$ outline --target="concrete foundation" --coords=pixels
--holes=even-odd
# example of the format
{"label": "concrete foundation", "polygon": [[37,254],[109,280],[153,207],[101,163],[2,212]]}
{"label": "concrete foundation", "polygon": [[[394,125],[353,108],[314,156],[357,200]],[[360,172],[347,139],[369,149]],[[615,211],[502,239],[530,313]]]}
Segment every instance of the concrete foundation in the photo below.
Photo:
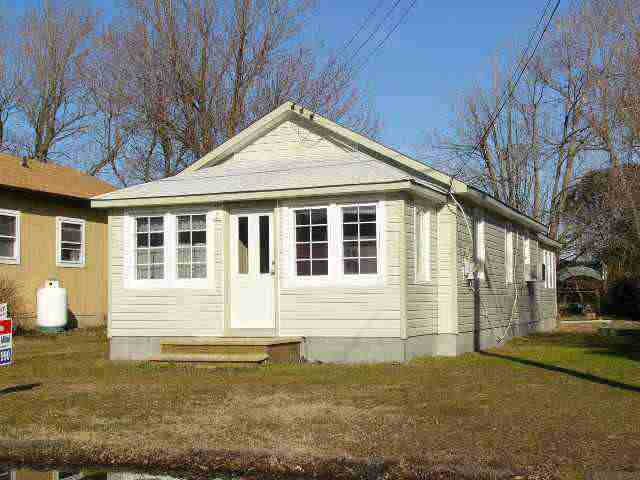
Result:
{"label": "concrete foundation", "polygon": [[[306,337],[301,344],[301,357],[312,362],[343,363],[402,362],[421,356],[454,356],[474,351],[476,342],[479,342],[480,349],[495,347],[503,344],[497,340],[505,335],[504,341],[514,337],[526,335],[534,332],[547,330],[542,322],[513,324],[505,334],[505,327],[481,330],[476,339],[474,332],[464,332],[456,334],[442,334],[411,337],[407,339],[395,338],[353,338],[331,337]],[[186,337],[113,337],[109,339],[110,344],[109,359],[114,360],[145,360],[161,354],[161,343],[174,340],[184,340]]]}

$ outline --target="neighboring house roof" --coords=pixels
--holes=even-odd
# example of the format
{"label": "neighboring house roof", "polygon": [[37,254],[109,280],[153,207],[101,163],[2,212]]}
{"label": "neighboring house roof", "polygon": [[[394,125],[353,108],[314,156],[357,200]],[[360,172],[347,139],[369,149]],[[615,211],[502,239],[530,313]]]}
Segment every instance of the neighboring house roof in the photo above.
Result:
{"label": "neighboring house roof", "polygon": [[86,199],[112,191],[117,188],[104,181],[73,168],[49,162],[45,163],[29,159],[24,167],[22,158],[6,154],[0,154],[0,186],[42,192],[61,196]]}
{"label": "neighboring house roof", "polygon": [[603,281],[602,275],[596,270],[592,268],[584,266],[573,266],[571,267],[566,267],[560,270],[557,275],[557,279],[560,281],[565,281],[570,278],[579,277],[585,277],[594,279],[599,281]]}
{"label": "neighboring house roof", "polygon": [[[176,176],[123,189],[93,198],[92,205],[99,208],[153,205],[180,204],[203,202],[279,198],[326,193],[340,193],[340,188],[349,193],[363,191],[408,190],[446,202],[449,192],[494,211],[539,233],[556,248],[558,243],[546,238],[546,226],[490,196],[424,164],[289,101],[252,124],[241,132],[219,146]],[[314,131],[323,131],[331,136],[331,141],[349,151],[348,160],[332,164],[325,162],[316,164],[304,159],[304,152],[293,169],[259,168],[239,170],[227,167],[225,161],[288,120],[294,120]]]}

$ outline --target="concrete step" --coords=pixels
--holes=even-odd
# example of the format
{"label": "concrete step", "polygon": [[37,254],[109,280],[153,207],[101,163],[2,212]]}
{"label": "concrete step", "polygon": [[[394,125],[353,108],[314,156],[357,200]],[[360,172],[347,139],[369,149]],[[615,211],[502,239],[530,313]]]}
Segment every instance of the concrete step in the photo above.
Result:
{"label": "concrete step", "polygon": [[269,353],[244,353],[240,354],[232,353],[200,354],[183,354],[163,353],[150,359],[151,361],[158,362],[189,363],[231,364],[261,364],[269,359]]}

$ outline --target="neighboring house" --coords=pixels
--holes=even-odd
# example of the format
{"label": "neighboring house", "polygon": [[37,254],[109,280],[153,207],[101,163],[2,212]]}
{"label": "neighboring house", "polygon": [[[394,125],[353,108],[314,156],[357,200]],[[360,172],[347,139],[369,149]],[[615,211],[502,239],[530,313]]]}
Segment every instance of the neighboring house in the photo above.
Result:
{"label": "neighboring house", "polygon": [[107,218],[105,212],[90,209],[90,197],[114,190],[114,186],[69,167],[6,155],[0,155],[0,276],[15,280],[19,296],[17,319],[28,325],[34,325],[36,313],[36,292],[51,278],[58,279],[67,292],[70,325],[89,326],[104,323],[107,304],[107,269],[106,262],[107,240]]}
{"label": "neighboring house", "polygon": [[[195,345],[223,337],[300,339],[303,357],[312,361],[403,361],[418,355],[453,355],[496,344],[500,339],[554,327],[556,314],[555,257],[558,244],[544,235],[548,228],[481,192],[288,101],[174,177],[120,190],[94,198],[92,206],[108,210],[110,230],[110,309],[108,332],[112,359],[156,358],[167,343]],[[524,278],[544,275],[544,281],[533,283]]]}

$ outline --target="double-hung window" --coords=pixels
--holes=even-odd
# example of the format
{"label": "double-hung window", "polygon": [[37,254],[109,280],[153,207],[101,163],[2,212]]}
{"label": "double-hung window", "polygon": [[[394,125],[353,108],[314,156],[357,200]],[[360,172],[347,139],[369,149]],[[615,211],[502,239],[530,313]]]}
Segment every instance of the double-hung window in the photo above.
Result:
{"label": "double-hung window", "polygon": [[163,216],[142,216],[135,218],[135,227],[136,231],[135,236],[136,245],[135,254],[135,274],[137,280],[156,280],[165,278],[165,254],[164,250],[165,242],[165,224]]}
{"label": "double-hung window", "polygon": [[85,265],[85,221],[81,219],[58,217],[56,222],[57,226],[56,236],[57,262],[58,266],[65,267],[81,267]]}
{"label": "double-hung window", "polygon": [[295,210],[296,276],[327,276],[329,272],[329,251],[328,228],[328,208],[306,208]]}
{"label": "double-hung window", "polygon": [[375,205],[360,205],[354,206],[342,207],[342,234],[343,256],[343,271],[345,275],[368,274],[377,274],[377,218]]}
{"label": "double-hung window", "polygon": [[505,228],[505,278],[507,284],[512,284],[514,281],[514,233],[512,225],[506,225]]}
{"label": "double-hung window", "polygon": [[0,210],[0,263],[12,263],[16,264],[20,262],[20,215],[18,211]]}
{"label": "double-hung window", "polygon": [[422,207],[416,207],[414,220],[415,226],[414,232],[416,267],[416,281],[421,282],[429,281],[431,278],[431,211]]}
{"label": "double-hung window", "polygon": [[177,279],[199,279],[206,278],[207,274],[207,254],[206,245],[207,241],[206,226],[206,214],[199,214],[195,215],[177,215],[177,252],[176,256],[177,274]]}
{"label": "double-hung window", "polygon": [[380,231],[381,211],[378,203],[370,203],[343,205],[333,203],[328,206],[318,206],[293,208],[291,219],[292,253],[290,266],[293,278],[303,284],[310,282],[326,283],[335,281],[349,283],[363,281],[380,281]]}

